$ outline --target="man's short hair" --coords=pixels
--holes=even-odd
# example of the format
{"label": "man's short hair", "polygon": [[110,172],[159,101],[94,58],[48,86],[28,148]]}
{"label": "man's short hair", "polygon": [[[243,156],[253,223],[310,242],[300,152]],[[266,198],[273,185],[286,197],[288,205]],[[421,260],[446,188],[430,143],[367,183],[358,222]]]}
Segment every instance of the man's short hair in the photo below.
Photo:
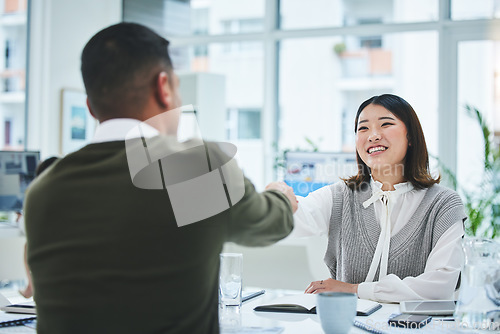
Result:
{"label": "man's short hair", "polygon": [[81,60],[81,71],[89,102],[95,116],[100,120],[128,117],[132,118],[139,113],[147,101],[150,91],[155,85],[156,76],[162,71],[167,71],[171,85],[172,65],[168,52],[168,41],[150,29],[139,24],[124,22],[105,28],[92,37],[83,49]]}

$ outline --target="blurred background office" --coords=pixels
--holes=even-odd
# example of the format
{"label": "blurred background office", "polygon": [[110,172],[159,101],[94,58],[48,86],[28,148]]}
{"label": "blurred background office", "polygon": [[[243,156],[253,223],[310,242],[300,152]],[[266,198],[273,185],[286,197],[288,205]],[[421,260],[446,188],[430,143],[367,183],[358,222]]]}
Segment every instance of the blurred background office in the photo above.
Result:
{"label": "blurred background office", "polygon": [[[238,160],[245,173],[261,191],[268,182],[287,176],[287,151],[313,151],[336,154],[354,154],[354,116],[360,103],[373,95],[392,93],[402,96],[415,108],[422,124],[430,152],[457,180],[459,186],[471,193],[485,190],[484,137],[478,122],[467,113],[465,106],[470,105],[480,111],[490,132],[491,149],[497,149],[500,142],[500,0],[143,0],[0,0],[0,117],[0,150],[22,150],[39,151],[42,158],[65,154],[82,146],[90,139],[95,123],[86,113],[84,88],[79,71],[81,50],[91,36],[104,27],[123,20],[145,24],[171,41],[171,53],[175,68],[181,79],[181,93],[184,104],[196,104],[202,134],[210,139],[233,142],[238,148]],[[304,260],[318,258],[310,274],[316,279],[321,279],[321,250],[315,249],[313,255],[304,255]],[[0,258],[15,256],[8,250],[0,249]],[[499,173],[490,184],[488,191],[494,192]],[[438,172],[438,161],[433,158],[431,167]],[[489,208],[498,213],[498,205]],[[456,186],[447,178],[447,185]]]}

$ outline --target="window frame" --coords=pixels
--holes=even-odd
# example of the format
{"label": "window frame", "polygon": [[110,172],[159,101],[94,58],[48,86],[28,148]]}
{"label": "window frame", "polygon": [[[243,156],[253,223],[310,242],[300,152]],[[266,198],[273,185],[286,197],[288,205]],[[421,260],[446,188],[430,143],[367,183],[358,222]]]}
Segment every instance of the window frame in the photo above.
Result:
{"label": "window frame", "polygon": [[261,115],[261,132],[264,150],[264,178],[266,183],[273,181],[276,177],[273,165],[277,151],[276,143],[279,139],[279,121],[280,117],[278,104],[279,96],[279,42],[288,39],[309,38],[329,36],[376,36],[393,33],[427,31],[436,31],[438,35],[438,133],[438,155],[440,159],[455,174],[457,167],[457,149],[456,145],[458,116],[457,95],[457,72],[458,42],[466,40],[478,40],[485,39],[500,40],[500,19],[451,20],[451,0],[439,0],[437,21],[407,23],[373,24],[350,26],[304,29],[295,29],[279,30],[279,10],[280,0],[266,0],[264,19],[264,31],[256,33],[192,36],[179,36],[170,38],[172,45],[176,47],[247,41],[258,41],[263,42],[264,55],[264,80],[262,88],[264,92],[264,102]]}

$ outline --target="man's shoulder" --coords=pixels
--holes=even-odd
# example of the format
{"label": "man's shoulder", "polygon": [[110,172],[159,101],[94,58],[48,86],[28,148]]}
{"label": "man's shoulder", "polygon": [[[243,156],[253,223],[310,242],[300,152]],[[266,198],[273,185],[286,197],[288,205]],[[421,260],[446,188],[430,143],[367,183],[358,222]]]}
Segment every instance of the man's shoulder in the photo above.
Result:
{"label": "man's shoulder", "polygon": [[213,166],[216,168],[220,167],[226,164],[235,157],[237,150],[236,145],[226,142],[206,142],[206,145],[209,157],[213,162],[217,166]]}

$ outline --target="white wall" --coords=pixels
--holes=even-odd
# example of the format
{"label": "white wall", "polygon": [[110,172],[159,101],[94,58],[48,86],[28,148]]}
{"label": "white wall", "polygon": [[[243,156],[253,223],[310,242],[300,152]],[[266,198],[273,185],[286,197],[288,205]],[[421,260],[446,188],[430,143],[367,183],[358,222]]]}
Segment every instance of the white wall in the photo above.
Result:
{"label": "white wall", "polygon": [[81,52],[87,41],[97,32],[106,26],[120,22],[122,17],[122,0],[36,0],[31,2],[30,44],[28,90],[28,135],[27,148],[41,150],[42,159],[50,156],[59,154],[60,138],[61,89],[70,88],[84,91],[84,87],[80,72],[80,58]]}

